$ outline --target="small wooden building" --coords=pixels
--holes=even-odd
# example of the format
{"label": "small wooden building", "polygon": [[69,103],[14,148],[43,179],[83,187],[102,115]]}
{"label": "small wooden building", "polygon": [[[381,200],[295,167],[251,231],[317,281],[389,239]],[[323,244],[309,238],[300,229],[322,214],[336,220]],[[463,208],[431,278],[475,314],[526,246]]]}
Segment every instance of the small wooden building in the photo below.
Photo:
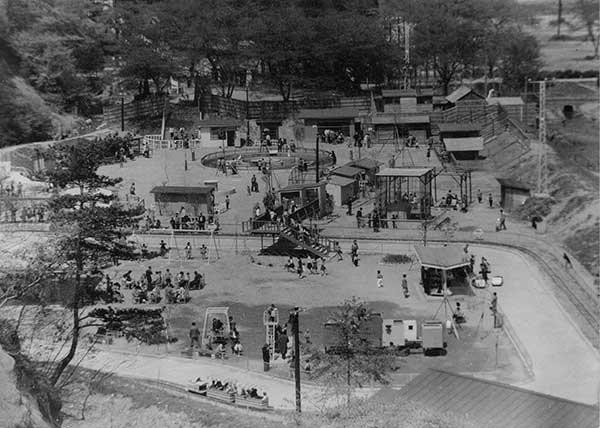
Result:
{"label": "small wooden building", "polygon": [[354,167],[349,164],[344,165],[339,167],[331,171],[331,175],[335,175],[338,176],[352,179],[356,180],[360,180],[362,175],[363,170],[359,168]]}
{"label": "small wooden building", "polygon": [[531,186],[514,179],[508,178],[496,178],[501,187],[501,196],[500,203],[503,209],[510,211],[523,204],[531,195]]}
{"label": "small wooden building", "polygon": [[327,209],[327,204],[326,181],[322,181],[318,183],[302,183],[289,185],[279,190],[280,203],[285,207],[293,201],[296,205],[298,209],[316,201],[318,201],[319,212],[321,215],[325,213]]}
{"label": "small wooden building", "polygon": [[464,138],[445,138],[442,140],[447,152],[452,154],[456,160],[477,160],[481,151],[483,150],[483,137],[466,137]]}
{"label": "small wooden building", "polygon": [[431,218],[431,208],[434,199],[433,186],[435,179],[433,168],[425,167],[405,167],[401,168],[386,168],[376,174],[377,206],[389,218],[395,214],[399,220],[421,220]]}
{"label": "small wooden building", "polygon": [[200,121],[198,125],[198,137],[202,147],[216,148],[235,147],[241,147],[241,142],[240,133],[238,129],[243,125],[242,121],[232,118],[214,118]]}
{"label": "small wooden building", "polygon": [[214,211],[214,187],[184,186],[156,186],[149,193],[154,194],[155,204],[160,215],[166,215],[171,216],[179,212],[183,206],[189,215],[198,216],[200,213],[212,215]]}
{"label": "small wooden building", "polygon": [[326,187],[327,193],[331,195],[335,206],[342,206],[348,203],[349,200],[353,200],[357,196],[358,183],[356,180],[340,176],[333,175],[329,177]]}
{"label": "small wooden building", "polygon": [[488,105],[496,105],[501,107],[508,115],[512,119],[520,122],[525,124],[525,103],[521,97],[492,97],[486,99]]}
{"label": "small wooden building", "polygon": [[368,158],[363,158],[358,160],[353,161],[347,164],[355,168],[361,169],[363,173],[361,179],[364,178],[370,183],[374,183],[376,174],[380,171],[380,163],[374,159]]}
{"label": "small wooden building", "polygon": [[317,135],[323,135],[325,130],[329,130],[339,132],[341,131],[345,136],[352,136],[360,127],[360,123],[359,119],[360,113],[358,108],[331,108],[329,109],[304,109],[300,110],[297,117],[303,120],[305,127],[316,127],[317,131]]}

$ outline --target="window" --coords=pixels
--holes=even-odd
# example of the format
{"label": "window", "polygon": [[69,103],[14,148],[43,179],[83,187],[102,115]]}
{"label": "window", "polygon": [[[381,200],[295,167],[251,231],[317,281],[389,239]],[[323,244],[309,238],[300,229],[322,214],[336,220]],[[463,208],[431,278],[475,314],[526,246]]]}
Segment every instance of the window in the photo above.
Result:
{"label": "window", "polygon": [[210,139],[213,140],[225,140],[226,138],[226,128],[210,128]]}

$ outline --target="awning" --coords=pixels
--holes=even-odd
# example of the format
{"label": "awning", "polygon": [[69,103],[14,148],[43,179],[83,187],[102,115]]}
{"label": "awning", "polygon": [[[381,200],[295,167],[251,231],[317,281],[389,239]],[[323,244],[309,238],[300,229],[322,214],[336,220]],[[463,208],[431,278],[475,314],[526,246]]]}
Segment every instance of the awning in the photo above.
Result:
{"label": "awning", "polygon": [[406,167],[404,168],[387,168],[383,170],[376,174],[376,176],[381,177],[389,176],[394,177],[420,177],[425,175],[434,168],[410,168]]}
{"label": "awning", "polygon": [[469,265],[469,261],[465,256],[464,250],[457,246],[437,247],[426,247],[419,245],[414,246],[419,261],[423,267],[445,270],[449,270]]}
{"label": "awning", "polygon": [[464,138],[444,138],[443,142],[448,152],[478,151],[483,150],[483,137],[466,137]]}

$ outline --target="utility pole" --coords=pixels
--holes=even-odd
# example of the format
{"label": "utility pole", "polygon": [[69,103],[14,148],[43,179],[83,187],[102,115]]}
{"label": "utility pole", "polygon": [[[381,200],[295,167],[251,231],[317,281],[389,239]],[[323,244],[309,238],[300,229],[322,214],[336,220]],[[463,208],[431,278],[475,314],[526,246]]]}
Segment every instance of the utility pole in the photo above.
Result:
{"label": "utility pole", "polygon": [[[538,117],[539,125],[538,134],[539,146],[537,168],[537,178],[536,189],[538,196],[548,197],[548,181],[546,140],[547,136],[546,119],[546,85],[548,81],[544,79],[539,81],[532,81],[530,82],[539,84],[539,108]],[[597,84],[597,78],[564,78],[562,79],[553,79],[549,81],[552,83],[592,83]]]}
{"label": "utility pole", "polygon": [[300,309],[296,306],[290,314],[290,319],[292,326],[292,331],[294,335],[294,366],[295,388],[295,394],[296,412],[301,414],[301,391],[300,368],[300,353],[299,330],[299,315]]}
{"label": "utility pole", "polygon": [[317,134],[316,143],[316,162],[315,160],[316,166],[315,165],[316,174],[316,183],[319,183],[319,137]]}
{"label": "utility pole", "polygon": [[125,111],[124,104],[124,97],[122,93],[121,95],[121,132],[124,132],[125,128],[124,115],[124,109]]}

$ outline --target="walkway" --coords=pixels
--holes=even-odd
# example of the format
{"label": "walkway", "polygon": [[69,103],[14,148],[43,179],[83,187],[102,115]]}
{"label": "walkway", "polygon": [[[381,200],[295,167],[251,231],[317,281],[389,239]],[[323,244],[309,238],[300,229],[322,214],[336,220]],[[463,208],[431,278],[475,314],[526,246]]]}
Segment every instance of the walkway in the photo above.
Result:
{"label": "walkway", "polygon": [[[88,369],[112,372],[116,375],[154,381],[164,381],[185,387],[190,380],[200,377],[205,378],[210,377],[223,380],[231,379],[244,385],[254,385],[260,390],[266,391],[269,397],[269,403],[277,409],[290,410],[295,409],[295,386],[293,380],[286,380],[269,376],[265,374],[243,370],[206,359],[193,360],[171,356],[159,357],[110,351],[97,351],[84,359],[80,366]],[[302,383],[302,410],[314,411],[321,410],[326,406],[331,406],[338,404],[331,397],[331,389]],[[362,397],[367,397],[375,393],[376,389],[359,389],[358,394]],[[345,396],[340,396],[340,400],[345,400]]]}

